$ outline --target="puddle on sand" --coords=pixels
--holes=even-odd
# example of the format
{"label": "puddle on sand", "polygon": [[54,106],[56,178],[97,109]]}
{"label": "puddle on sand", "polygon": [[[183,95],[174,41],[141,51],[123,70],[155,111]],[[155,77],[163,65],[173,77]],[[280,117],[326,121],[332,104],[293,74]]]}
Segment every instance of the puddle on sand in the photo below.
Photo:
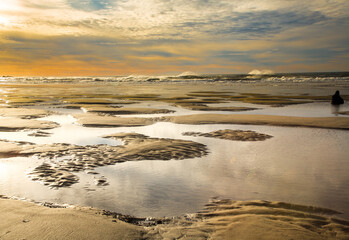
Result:
{"label": "puddle on sand", "polygon": [[[0,159],[0,194],[30,198],[39,201],[86,205],[138,216],[173,216],[200,210],[210,197],[216,196],[238,200],[258,199],[290,202],[331,208],[345,213],[342,217],[349,218],[348,166],[347,159],[349,152],[349,131],[308,128],[297,128],[243,125],[182,125],[161,122],[153,125],[140,127],[102,128],[86,128],[75,124],[75,119],[68,115],[82,110],[56,108],[59,112],[66,115],[53,115],[41,119],[60,123],[60,127],[44,131],[52,134],[47,137],[39,137],[27,136],[34,131],[8,132],[0,132],[0,138],[15,141],[26,141],[39,144],[64,143],[83,145],[106,144],[117,146],[123,143],[121,141],[103,138],[101,136],[119,132],[136,132],[152,137],[184,139],[206,144],[210,152],[208,156],[193,159],[164,161],[147,161],[127,162],[96,168],[97,175],[88,174],[83,172],[76,173],[80,181],[68,188],[51,189],[26,177],[27,172],[40,165],[44,161],[33,158],[16,158]],[[304,104],[273,108],[267,106],[248,104],[249,107],[261,107],[259,110],[239,112],[233,114],[262,114],[323,117],[335,116],[329,103],[318,103]],[[182,136],[183,132],[193,131],[198,132],[209,132],[222,129],[252,130],[274,136],[273,138],[259,142],[242,142],[200,137]],[[228,112],[201,112],[172,107],[162,103],[145,102],[134,106],[149,106],[172,109],[178,111],[169,115],[182,115],[198,113],[221,113],[228,114]],[[95,186],[95,179],[105,175],[109,186]],[[215,106],[246,106],[245,103],[235,102],[231,104],[218,104]],[[145,117],[152,117],[158,115],[135,115]],[[347,110],[347,104],[339,110]]]}
{"label": "puddle on sand", "polygon": [[106,144],[114,146],[122,144],[122,141],[104,138],[102,136],[106,135],[114,131],[109,128],[85,128],[74,123],[77,121],[69,115],[51,115],[53,116],[44,117],[39,120],[46,120],[56,122],[60,124],[60,127],[48,130],[42,131],[51,134],[46,137],[38,137],[30,136],[31,134],[36,132],[36,130],[32,131],[6,132],[0,132],[0,139],[4,139],[14,141],[24,141],[39,144],[64,143],[80,145],[86,146],[84,145]]}
{"label": "puddle on sand", "polygon": [[[82,145],[93,144],[110,144],[117,145],[122,143],[114,140],[101,138],[100,136],[118,132],[137,132],[148,136],[191,140],[207,145],[210,152],[207,157],[182,160],[127,162],[96,168],[97,175],[88,174],[83,172],[77,173],[80,181],[68,188],[52,189],[26,178],[26,173],[39,165],[43,161],[33,158],[18,158],[0,159],[0,184],[1,194],[24,197],[41,201],[86,205],[138,216],[174,216],[200,210],[210,197],[216,196],[238,200],[262,199],[328,207],[345,213],[343,217],[349,218],[348,170],[347,157],[349,153],[349,132],[345,131],[309,128],[297,128],[244,125],[181,125],[170,123],[157,123],[153,125],[141,127],[107,128],[86,128],[74,124],[74,119],[64,116],[51,116],[46,118],[60,123],[61,127],[47,131],[53,134],[49,137],[26,137],[27,132],[11,133],[0,133],[0,138],[40,143],[63,142]],[[259,142],[242,142],[200,137],[182,136],[183,132],[193,131],[198,132],[208,132],[221,129],[229,129],[252,130],[274,136],[273,138]],[[109,186],[95,186],[95,178],[106,177]]]}
{"label": "puddle on sand", "polygon": [[236,103],[209,104],[209,106],[224,107],[228,107],[232,106],[243,107],[258,108],[255,110],[233,113],[236,114],[252,114],[271,115],[284,116],[307,117],[332,117],[336,116],[345,117],[349,117],[344,115],[340,115],[339,112],[344,111],[349,111],[349,104],[345,104],[340,106],[333,106],[328,102],[318,102],[301,104],[289,105],[281,107],[269,107],[265,105],[262,105],[236,102],[238,103],[234,104]]}

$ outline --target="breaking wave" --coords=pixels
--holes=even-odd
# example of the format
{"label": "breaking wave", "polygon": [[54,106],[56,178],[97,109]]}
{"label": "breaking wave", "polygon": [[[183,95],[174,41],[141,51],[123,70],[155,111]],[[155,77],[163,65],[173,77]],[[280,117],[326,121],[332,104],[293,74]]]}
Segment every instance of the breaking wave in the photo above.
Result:
{"label": "breaking wave", "polygon": [[96,76],[86,77],[20,77],[4,76],[0,77],[0,84],[9,83],[92,83],[97,82],[114,83],[120,83],[135,82],[139,83],[166,82],[172,83],[201,82],[236,82],[241,83],[245,82],[288,83],[300,83],[304,82],[315,83],[331,83],[335,82],[337,83],[342,82],[348,84],[349,82],[349,72],[337,72],[315,73],[274,73],[270,70],[254,70],[246,74],[207,74],[202,75],[191,72],[184,72],[178,75],[151,76],[143,75],[113,76],[108,76],[98,77]]}
{"label": "breaking wave", "polygon": [[273,75],[274,73],[273,71],[268,69],[260,70],[255,69],[251,71],[247,74],[252,75]]}

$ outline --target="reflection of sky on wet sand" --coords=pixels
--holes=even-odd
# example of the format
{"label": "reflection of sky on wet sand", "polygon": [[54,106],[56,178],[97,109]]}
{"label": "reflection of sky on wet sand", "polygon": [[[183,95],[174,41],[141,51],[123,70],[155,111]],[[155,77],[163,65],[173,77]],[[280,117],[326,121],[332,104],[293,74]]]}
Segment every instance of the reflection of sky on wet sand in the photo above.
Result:
{"label": "reflection of sky on wet sand", "polygon": [[[165,183],[169,175],[177,177],[177,184],[186,183],[186,185],[178,187],[179,189],[191,186],[190,195],[198,195],[230,197],[236,199],[270,199],[328,206],[337,208],[341,205],[341,209],[345,211],[345,202],[349,199],[345,184],[348,180],[345,164],[347,150],[346,137],[348,136],[346,132],[331,130],[292,128],[261,127],[251,126],[190,126],[182,125],[180,129],[163,123],[162,127],[158,125],[153,133],[144,131],[151,135],[160,135],[161,129],[175,129],[170,135],[175,136],[177,131],[208,131],[225,128],[240,129],[252,129],[276,136],[268,141],[254,143],[246,142],[233,142],[215,139],[199,138],[195,140],[208,145],[211,151],[210,155],[201,159],[176,162],[173,167],[169,164],[159,167],[148,162],[142,162],[137,175],[141,176],[145,168],[152,168],[151,176],[155,172],[163,177],[155,181],[159,186]],[[330,190],[336,192],[335,196],[326,193]]]}
{"label": "reflection of sky on wet sand", "polygon": [[[119,145],[120,141],[101,138],[101,136],[118,132],[137,132],[153,137],[178,138],[196,141],[207,145],[210,152],[207,157],[177,161],[150,161],[128,162],[97,168],[100,175],[90,175],[83,173],[77,173],[81,181],[69,188],[53,190],[27,178],[25,173],[37,166],[43,161],[33,158],[20,158],[0,159],[0,194],[30,198],[39,201],[44,201],[94,206],[127,214],[142,216],[172,216],[200,210],[210,197],[219,196],[238,200],[259,199],[283,201],[327,207],[345,212],[344,217],[349,218],[348,166],[347,159],[349,152],[348,138],[349,132],[336,130],[243,125],[181,125],[162,122],[143,127],[105,128],[85,128],[75,124],[75,120],[65,115],[54,115],[42,119],[58,122],[62,127],[45,131],[53,134],[49,137],[30,137],[27,132],[0,132],[0,139],[7,139],[15,141],[26,141],[42,144],[60,142],[83,145],[96,144],[106,144]],[[233,114],[269,114],[273,115],[327,117],[334,115],[333,109],[328,102],[294,105],[279,108],[236,102],[226,104],[219,104],[215,106],[244,106],[261,108],[253,111],[237,112]],[[273,138],[262,142],[239,142],[200,137],[183,136],[181,133],[188,131],[208,132],[220,129],[230,129],[253,130],[274,136]],[[150,107],[172,109],[178,111],[169,115],[186,115],[200,112],[174,107],[162,102],[144,102],[125,106],[129,107]],[[102,175],[106,177],[110,185],[96,188],[93,179]],[[78,110],[57,108],[48,108],[66,114],[82,112]],[[339,111],[347,111],[349,104],[345,103]],[[149,114],[136,116],[153,117],[162,115]],[[290,91],[288,87],[284,90],[278,88],[278,91]],[[227,114],[229,112],[210,112]],[[320,93],[327,95],[327,90]],[[310,93],[314,89],[308,89]]]}
{"label": "reflection of sky on wet sand", "polygon": [[52,115],[54,116],[45,117],[40,120],[46,120],[56,122],[60,124],[60,127],[48,130],[43,130],[46,132],[51,133],[52,137],[36,137],[28,136],[28,134],[35,132],[35,130],[31,131],[9,132],[0,132],[0,139],[6,139],[14,141],[25,141],[32,142],[38,144],[65,143],[81,145],[107,144],[112,145],[120,145],[121,141],[103,138],[101,137],[111,132],[110,128],[90,128],[86,129],[76,124],[74,124],[76,120],[72,117],[64,115]]}
{"label": "reflection of sky on wet sand", "polygon": [[329,102],[317,102],[311,103],[290,105],[281,107],[271,107],[260,105],[245,103],[241,103],[237,102],[232,104],[233,103],[213,104],[209,106],[233,106],[257,108],[256,110],[239,112],[233,114],[255,114],[285,116],[310,117],[332,117],[336,116],[347,117],[344,115],[339,115],[338,112],[343,111],[349,111],[349,104],[346,104],[338,106],[334,106],[329,104]]}
{"label": "reflection of sky on wet sand", "polygon": [[[349,194],[347,190],[349,180],[347,158],[349,151],[347,140],[349,133],[345,131],[321,129],[236,125],[180,125],[169,123],[159,123],[143,127],[106,129],[102,128],[85,128],[67,123],[68,132],[75,136],[67,139],[71,142],[85,144],[84,139],[97,140],[96,136],[114,132],[138,132],[154,137],[178,138],[196,141],[207,145],[210,152],[207,157],[177,161],[150,161],[128,162],[97,168],[98,176],[79,173],[80,182],[69,188],[53,190],[26,178],[24,173],[39,165],[41,161],[34,158],[20,158],[0,159],[1,172],[8,173],[0,175],[0,184],[1,194],[20,196],[42,201],[88,205],[119,212],[141,216],[171,216],[200,210],[211,196],[227,197],[238,200],[257,199],[274,200],[327,207],[346,212],[344,216],[348,219],[348,210]],[[207,132],[220,129],[232,129],[253,130],[275,136],[268,140],[260,142],[241,142],[199,137],[182,136],[181,133],[188,131],[198,131]],[[96,187],[93,182],[94,178],[101,175],[106,176],[110,185],[103,187]],[[55,128],[57,140],[61,139],[60,130]],[[40,141],[51,141],[49,137]]]}

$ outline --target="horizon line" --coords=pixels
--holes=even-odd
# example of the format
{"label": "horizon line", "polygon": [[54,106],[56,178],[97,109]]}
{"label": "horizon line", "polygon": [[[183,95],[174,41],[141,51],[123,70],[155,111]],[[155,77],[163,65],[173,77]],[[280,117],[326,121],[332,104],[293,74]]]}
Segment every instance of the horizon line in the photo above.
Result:
{"label": "horizon line", "polygon": [[342,70],[340,71],[313,71],[291,72],[276,72],[265,74],[261,74],[239,73],[201,73],[185,74],[183,74],[187,72],[183,72],[178,74],[160,74],[156,75],[156,74],[152,75],[142,74],[136,74],[114,75],[17,75],[19,76],[11,75],[4,75],[0,76],[1,78],[10,77],[16,78],[27,77],[72,77],[76,78],[81,77],[123,77],[134,76],[165,77],[171,77],[192,76],[208,76],[213,75],[211,76],[220,75],[246,75],[263,76],[285,74],[300,74],[321,73],[349,73],[349,70]]}

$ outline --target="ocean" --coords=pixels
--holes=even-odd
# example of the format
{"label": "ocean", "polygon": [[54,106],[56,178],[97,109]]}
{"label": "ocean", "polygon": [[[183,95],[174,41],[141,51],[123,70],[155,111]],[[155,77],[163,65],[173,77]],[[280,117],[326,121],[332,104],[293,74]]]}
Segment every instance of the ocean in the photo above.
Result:
{"label": "ocean", "polygon": [[66,83],[70,82],[74,83],[79,82],[104,82],[108,83],[113,82],[118,83],[131,82],[135,82],[139,83],[144,82],[148,83],[153,82],[174,83],[176,82],[180,83],[207,82],[207,83],[211,82],[230,83],[234,82],[241,83],[321,83],[346,84],[349,82],[349,72],[320,72],[298,73],[280,73],[263,75],[255,74],[202,74],[202,75],[189,72],[185,72],[178,75],[151,76],[143,75],[115,76],[108,76],[100,77],[102,76],[80,77],[73,76],[63,77],[20,77],[4,76],[0,77],[0,83]]}

